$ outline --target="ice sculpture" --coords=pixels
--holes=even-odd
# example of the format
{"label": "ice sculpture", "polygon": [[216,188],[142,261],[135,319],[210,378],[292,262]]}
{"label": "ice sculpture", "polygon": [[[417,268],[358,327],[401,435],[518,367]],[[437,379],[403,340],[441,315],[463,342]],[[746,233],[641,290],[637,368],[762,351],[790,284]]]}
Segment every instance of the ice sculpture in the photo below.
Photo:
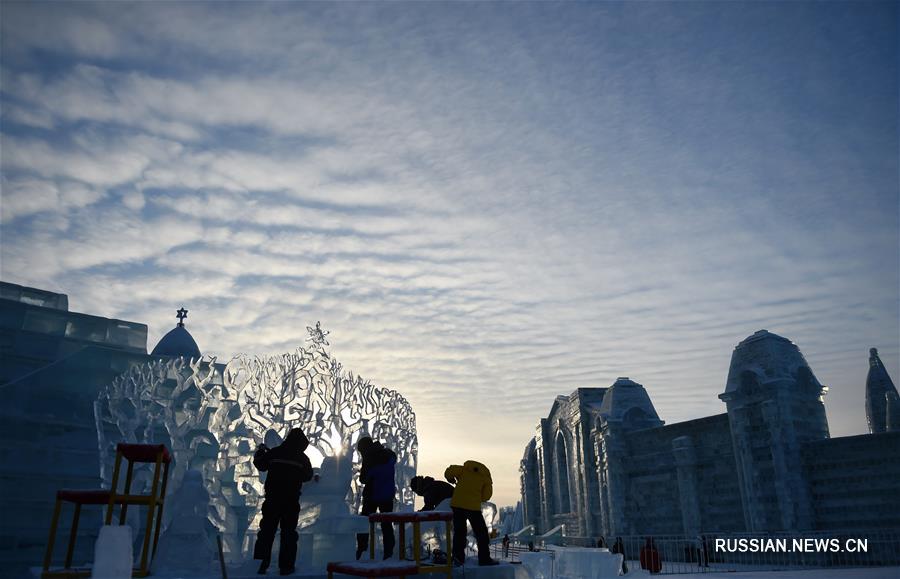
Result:
{"label": "ice sculpture", "polygon": [[161,538],[152,564],[154,574],[188,573],[192,575],[203,576],[214,574],[217,570],[217,551],[212,537],[215,530],[208,519],[209,494],[204,487],[202,473],[196,470],[190,470],[185,475],[180,489],[170,496],[168,508],[173,514],[172,518]]}
{"label": "ice sculpture", "polygon": [[[421,523],[421,535],[422,547],[425,552],[430,552],[436,549],[444,549],[446,528],[444,523]],[[482,502],[481,510],[489,535],[493,536],[499,522],[498,508],[493,502]],[[467,527],[467,544],[469,550],[477,551],[477,542],[474,537],[470,523],[466,523]],[[437,505],[434,511],[452,511],[451,500],[449,497]]]}
{"label": "ice sculpture", "polygon": [[[417,442],[415,416],[407,400],[395,391],[374,386],[371,382],[345,370],[325,349],[327,333],[318,325],[309,329],[311,346],[301,346],[293,353],[271,356],[236,356],[223,366],[214,359],[188,360],[182,358],[160,359],[133,368],[102,389],[95,404],[95,417],[101,456],[101,475],[106,485],[110,484],[112,459],[116,442],[163,442],[172,449],[174,463],[169,484],[169,494],[177,491],[187,470],[199,470],[210,498],[208,517],[225,539],[225,549],[230,559],[237,559],[250,547],[249,539],[258,526],[264,484],[252,463],[252,454],[270,430],[282,437],[292,428],[300,427],[310,440],[309,455],[315,466],[325,457],[346,456],[352,463],[352,473],[343,498],[350,512],[357,512],[362,496],[358,479],[359,455],[351,450],[361,435],[370,435],[397,452],[397,510],[411,510],[414,496],[406,483],[416,472]],[[146,469],[135,468],[134,483],[139,490],[148,480]]]}
{"label": "ice sculpture", "polygon": [[[420,525],[421,548],[424,553],[429,554],[437,549],[446,550],[446,526],[444,522],[435,523],[427,522]],[[450,504],[452,499],[448,498],[436,505],[434,511],[444,511],[449,512],[453,510]],[[408,548],[412,551],[412,542],[413,538],[409,536],[409,543]]]}
{"label": "ice sculpture", "polygon": [[132,528],[127,525],[105,525],[100,528],[98,537],[95,545],[94,560],[91,575],[92,579],[117,579],[130,576],[132,572],[133,560]]}
{"label": "ice sculpture", "polygon": [[495,503],[491,502],[482,502],[482,515],[485,521],[489,533],[491,533],[498,527],[500,519],[499,518],[499,510]]}
{"label": "ice sculpture", "polygon": [[326,517],[341,516],[350,514],[346,499],[347,492],[351,485],[353,473],[352,464],[346,455],[337,455],[324,458],[313,480],[305,484],[302,490],[301,505],[300,527],[304,527]]}
{"label": "ice sculpture", "polygon": [[368,521],[366,517],[351,514],[345,499],[352,480],[352,463],[347,455],[337,455],[325,457],[314,480],[304,484],[301,499],[300,534],[300,551],[303,555],[303,565],[321,569],[330,561],[352,560],[355,555],[357,533],[367,533],[369,529]]}
{"label": "ice sculpture", "polygon": [[529,579],[551,579],[553,576],[553,553],[545,551],[543,552],[526,552],[519,555],[523,568],[526,572]]}
{"label": "ice sculpture", "polygon": [[[559,578],[590,578],[613,577],[618,576],[622,565],[623,555],[610,553],[607,549],[576,547],[561,547],[553,545],[546,546],[552,554],[553,564],[553,575]],[[523,564],[527,558],[523,557]]]}

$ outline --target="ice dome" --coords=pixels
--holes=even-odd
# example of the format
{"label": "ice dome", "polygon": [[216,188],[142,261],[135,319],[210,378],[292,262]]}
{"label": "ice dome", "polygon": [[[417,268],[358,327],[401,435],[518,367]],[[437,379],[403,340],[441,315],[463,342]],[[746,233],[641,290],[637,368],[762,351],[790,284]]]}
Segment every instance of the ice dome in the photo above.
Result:
{"label": "ice dome", "polygon": [[747,373],[752,373],[760,384],[793,383],[797,380],[813,383],[821,388],[811,371],[808,364],[797,346],[788,339],[763,329],[746,338],[736,346],[733,353],[726,384],[725,393],[735,392],[742,388]]}
{"label": "ice dome", "polygon": [[182,308],[178,310],[178,316],[179,321],[176,327],[167,333],[154,348],[151,353],[152,356],[179,357],[183,357],[191,359],[199,359],[201,356],[201,352],[193,336],[185,329],[183,320],[187,315],[188,310]]}
{"label": "ice dome", "polygon": [[643,385],[637,383],[626,377],[620,377],[606,392],[599,410],[599,414],[602,420],[622,422],[626,427],[637,429],[663,425]]}

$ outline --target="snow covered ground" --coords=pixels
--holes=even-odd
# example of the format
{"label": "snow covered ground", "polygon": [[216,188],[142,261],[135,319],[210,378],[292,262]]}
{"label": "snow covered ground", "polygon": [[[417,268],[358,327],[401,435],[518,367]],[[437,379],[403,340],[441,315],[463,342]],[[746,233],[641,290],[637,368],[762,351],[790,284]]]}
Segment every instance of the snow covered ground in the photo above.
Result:
{"label": "snow covered ground", "polygon": [[[754,571],[735,573],[709,573],[666,575],[651,575],[644,571],[633,571],[623,577],[634,578],[667,577],[673,579],[897,579],[900,575],[900,567],[888,568],[864,568],[792,571]],[[478,567],[470,564],[463,569],[454,569],[454,579],[531,579],[526,570],[520,565],[503,564],[496,567]],[[252,571],[244,574],[229,572],[228,579],[257,579],[261,576]],[[326,574],[317,574],[294,575],[306,579],[324,579]],[[175,577],[153,576],[162,579],[178,579]],[[420,576],[433,578],[441,575],[430,574]],[[277,577],[277,571],[266,576]],[[342,575],[336,575],[336,579],[346,577]],[[216,576],[203,579],[217,579]]]}
{"label": "snow covered ground", "polygon": [[674,579],[822,579],[897,579],[900,575],[900,567],[884,567],[880,568],[817,569],[790,571],[751,571],[716,573],[704,573],[669,575],[664,576],[658,575],[653,576],[644,571],[634,571],[624,577],[668,577]]}
{"label": "snow covered ground", "polygon": [[[875,568],[820,569],[789,571],[755,571],[658,575],[651,575],[645,571],[638,570],[629,572],[625,577],[634,579],[655,577],[677,579],[895,579],[900,577],[900,567]],[[473,563],[454,570],[454,579],[532,579],[526,570],[522,565],[505,563],[495,567],[479,567]],[[256,574],[256,564],[252,562],[240,567],[228,567],[228,579],[258,579],[262,576]],[[220,574],[199,577],[175,574],[152,574],[153,579],[222,579]],[[291,577],[306,579],[325,579],[327,575],[320,572],[305,572],[301,570]],[[271,570],[266,577],[278,577],[277,569]],[[33,577],[40,577],[40,568],[33,568]],[[429,574],[420,577],[433,579],[442,575]],[[336,575],[336,579],[347,577],[343,575]],[[593,577],[589,579],[604,579],[599,577]]]}

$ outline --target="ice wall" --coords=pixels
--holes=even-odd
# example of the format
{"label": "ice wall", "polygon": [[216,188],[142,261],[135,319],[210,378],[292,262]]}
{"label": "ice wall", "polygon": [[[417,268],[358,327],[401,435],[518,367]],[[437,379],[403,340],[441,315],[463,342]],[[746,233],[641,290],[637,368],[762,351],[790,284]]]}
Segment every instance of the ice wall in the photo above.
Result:
{"label": "ice wall", "polygon": [[[395,391],[374,386],[371,382],[346,371],[318,342],[309,347],[301,347],[292,353],[273,356],[237,356],[223,366],[214,360],[159,359],[131,369],[101,390],[94,408],[101,458],[101,477],[109,486],[116,442],[163,442],[171,448],[174,459],[168,491],[176,493],[187,470],[200,470],[210,499],[209,520],[223,533],[230,556],[236,558],[248,548],[246,536],[257,528],[264,486],[252,463],[252,454],[270,429],[284,437],[291,428],[300,427],[310,439],[308,454],[315,466],[325,457],[352,452],[353,474],[345,499],[351,512],[356,512],[361,501],[361,487],[358,480],[359,456],[352,450],[358,438],[366,433],[397,452],[397,510],[412,509],[413,497],[407,482],[416,472],[417,438],[414,412],[405,398]],[[139,490],[149,479],[149,467],[135,470],[135,484]]]}

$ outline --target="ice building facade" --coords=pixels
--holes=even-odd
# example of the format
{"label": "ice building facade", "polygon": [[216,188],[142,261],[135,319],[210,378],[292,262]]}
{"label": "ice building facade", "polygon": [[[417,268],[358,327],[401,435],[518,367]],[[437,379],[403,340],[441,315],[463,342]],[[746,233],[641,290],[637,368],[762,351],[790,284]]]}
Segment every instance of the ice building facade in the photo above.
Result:
{"label": "ice building facade", "polygon": [[[97,436],[93,415],[93,405],[100,387],[135,365],[147,362],[147,325],[69,311],[67,297],[62,294],[0,282],[0,389],[3,399],[0,409],[0,422],[3,426],[0,442],[0,567],[8,577],[26,576],[28,566],[38,565],[43,556],[57,488],[100,488]],[[80,524],[74,561],[91,561],[101,515],[86,511]],[[60,520],[59,537],[68,537],[71,515],[69,510]]]}
{"label": "ice building facade", "polygon": [[[237,356],[225,364],[205,356],[185,327],[181,311],[178,324],[148,354],[146,325],[69,311],[67,295],[0,282],[0,385],[4,398],[0,416],[4,426],[0,449],[0,565],[9,577],[26,576],[28,567],[38,565],[43,556],[57,488],[98,488],[108,483],[115,442],[164,442],[172,448],[175,461],[168,492],[175,493],[188,469],[200,470],[210,499],[209,520],[224,534],[230,556],[238,557],[256,527],[262,485],[249,460],[269,428],[284,436],[291,427],[300,426],[310,435],[314,466],[325,456],[343,452],[358,462],[349,449],[363,432],[385,441],[398,452],[398,479],[408,480],[415,474],[417,446],[414,412],[402,395],[349,373],[325,350],[327,332],[310,327],[311,342],[284,356]],[[82,515],[74,561],[90,561],[101,518],[100,510]],[[356,467],[345,500],[352,509],[359,498]],[[399,506],[412,505],[413,496],[400,484]],[[61,517],[58,537],[69,535],[69,516]],[[137,485],[142,472],[135,471]]]}
{"label": "ice building facade", "polygon": [[[568,396],[559,396],[527,445],[520,466],[523,524],[532,525],[536,534],[547,533],[564,526],[566,535],[583,537],[664,534],[695,536],[710,533],[900,528],[900,431],[890,429],[886,410],[884,431],[875,434],[830,439],[823,399],[826,391],[795,344],[780,336],[761,329],[735,347],[723,394],[718,395],[727,407],[722,414],[671,424],[661,421],[645,386],[623,377],[607,388],[580,388]],[[883,364],[875,377],[883,383]]]}

